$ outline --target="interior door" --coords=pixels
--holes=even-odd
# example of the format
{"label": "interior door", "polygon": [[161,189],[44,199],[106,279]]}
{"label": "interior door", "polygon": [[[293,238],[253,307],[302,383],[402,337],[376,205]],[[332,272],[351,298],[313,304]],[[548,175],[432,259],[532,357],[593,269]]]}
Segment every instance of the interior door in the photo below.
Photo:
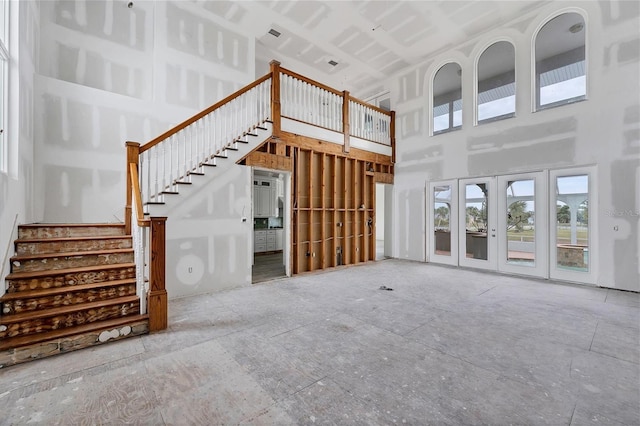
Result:
{"label": "interior door", "polygon": [[548,278],[547,231],[548,225],[547,200],[546,193],[547,181],[545,172],[538,172],[513,175],[499,176],[497,185],[498,207],[498,269],[504,272]]}
{"label": "interior door", "polygon": [[496,251],[497,245],[496,203],[495,178],[487,177],[481,178],[463,179],[459,181],[459,190],[458,197],[459,201],[458,238],[459,243],[458,254],[459,265],[476,268],[496,270],[497,264],[497,255]]}
{"label": "interior door", "polygon": [[428,202],[429,234],[427,239],[429,258],[431,262],[454,265],[458,265],[458,184],[457,180],[448,180],[450,181],[432,182],[429,185]]}

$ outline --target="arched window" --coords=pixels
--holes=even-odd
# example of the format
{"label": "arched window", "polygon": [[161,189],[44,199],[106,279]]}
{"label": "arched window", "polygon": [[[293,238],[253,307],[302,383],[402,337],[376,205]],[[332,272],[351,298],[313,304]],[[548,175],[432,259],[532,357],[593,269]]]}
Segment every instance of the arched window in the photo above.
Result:
{"label": "arched window", "polygon": [[535,50],[536,110],[557,106],[585,99],[586,95],[585,37],[585,23],[583,17],[577,13],[564,13],[547,22],[540,30],[536,37]]}
{"label": "arched window", "polygon": [[515,48],[510,42],[501,41],[491,45],[480,56],[477,67],[477,119],[479,123],[513,117],[515,113]]}
{"label": "arched window", "polygon": [[441,67],[435,75],[433,85],[433,134],[441,133],[461,128],[462,124],[462,103],[461,80],[461,67],[456,63],[448,63]]}

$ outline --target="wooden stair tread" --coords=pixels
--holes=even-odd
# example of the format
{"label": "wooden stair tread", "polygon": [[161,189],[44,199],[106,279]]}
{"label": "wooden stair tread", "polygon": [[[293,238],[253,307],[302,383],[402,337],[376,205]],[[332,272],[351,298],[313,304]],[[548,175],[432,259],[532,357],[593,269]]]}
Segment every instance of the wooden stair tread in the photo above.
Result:
{"label": "wooden stair tread", "polygon": [[106,249],[86,251],[67,252],[45,253],[22,255],[16,255],[11,258],[11,261],[25,261],[37,259],[48,258],[72,257],[92,255],[108,254],[123,253],[132,252],[135,250],[132,248],[120,248],[118,249]]}
{"label": "wooden stair tread", "polygon": [[48,288],[5,293],[0,299],[1,302],[6,302],[12,300],[24,299],[62,294],[70,292],[89,290],[97,288],[118,286],[125,284],[136,284],[136,278],[129,278],[131,279],[114,280],[83,284]]}
{"label": "wooden stair tread", "polygon": [[115,235],[101,236],[89,236],[67,237],[36,238],[28,238],[16,239],[15,242],[16,244],[21,243],[56,242],[86,241],[95,240],[101,240],[124,239],[132,239],[131,235]]}
{"label": "wooden stair tread", "polygon": [[135,302],[139,300],[138,295],[134,295],[130,296],[126,296],[100,301],[91,302],[73,305],[69,305],[55,308],[45,309],[37,311],[31,311],[10,315],[4,315],[0,317],[0,322],[4,325],[18,322],[26,320],[30,320],[49,317],[58,315],[62,315],[88,309],[92,309],[115,305],[119,304]]}
{"label": "wooden stair tread", "polygon": [[28,271],[14,272],[5,277],[6,280],[13,280],[29,278],[35,278],[80,273],[106,269],[115,269],[134,268],[136,267],[135,263],[115,263],[117,264],[101,265],[95,265],[69,268],[38,271]]}
{"label": "wooden stair tread", "polygon": [[124,326],[143,321],[148,321],[148,314],[134,315],[85,324],[79,326],[63,328],[47,332],[37,334],[0,339],[0,350],[6,350],[23,346],[66,337],[87,332],[113,329],[117,327]]}

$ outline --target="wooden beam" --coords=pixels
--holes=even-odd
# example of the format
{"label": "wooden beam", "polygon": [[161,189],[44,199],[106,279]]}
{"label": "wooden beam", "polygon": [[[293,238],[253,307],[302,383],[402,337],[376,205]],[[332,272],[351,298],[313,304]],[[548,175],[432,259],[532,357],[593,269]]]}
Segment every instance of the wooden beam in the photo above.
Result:
{"label": "wooden beam", "polygon": [[341,145],[313,138],[282,131],[280,137],[281,141],[287,143],[288,145],[295,146],[305,149],[309,149],[318,152],[324,152],[328,154],[340,155],[344,157],[377,163],[384,165],[392,165],[391,156],[371,152],[355,148],[351,148],[349,153],[343,153]]}
{"label": "wooden beam", "polygon": [[393,184],[394,182],[394,175],[390,173],[374,172],[373,177],[374,175],[374,182],[376,183],[380,183]]}
{"label": "wooden beam", "polygon": [[255,151],[245,157],[245,166],[254,166],[277,170],[290,171],[292,170],[292,162],[291,158],[284,156],[271,154],[263,152]]}

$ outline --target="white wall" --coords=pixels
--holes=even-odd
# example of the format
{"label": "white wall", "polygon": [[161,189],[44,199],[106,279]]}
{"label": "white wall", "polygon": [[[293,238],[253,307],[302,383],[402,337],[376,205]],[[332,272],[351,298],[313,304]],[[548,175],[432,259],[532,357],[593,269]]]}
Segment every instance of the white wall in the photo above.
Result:
{"label": "white wall", "polygon": [[[16,225],[32,221],[33,184],[33,137],[34,112],[33,108],[34,74],[37,68],[37,56],[39,40],[39,4],[31,1],[10,2],[10,25],[9,46],[11,57],[9,75],[9,104],[5,138],[8,143],[8,173],[0,173],[0,262],[0,283],[4,283],[4,279],[10,271],[9,259],[14,253],[13,241],[16,237]],[[6,286],[0,284],[0,295],[4,293]]]}
{"label": "white wall", "polygon": [[254,41],[240,33],[233,16],[218,2],[197,3],[178,1],[135,1],[131,9],[125,1],[79,1],[42,1],[40,73],[36,80],[36,110],[40,118],[36,126],[36,164],[38,188],[36,209],[38,218],[44,221],[82,222],[122,220],[125,191],[125,141],[129,140],[143,143],[254,80]]}
{"label": "white wall", "polygon": [[[640,74],[640,7],[638,2],[553,2],[481,36],[403,72],[389,83],[393,106],[397,113],[397,159],[394,184],[395,226],[394,257],[425,261],[425,187],[429,181],[445,179],[486,176],[597,164],[597,190],[599,196],[597,234],[591,243],[599,247],[598,285],[640,291],[638,252],[639,244],[640,201],[637,196],[640,185],[640,90],[638,78]],[[532,80],[531,51],[534,32],[551,16],[567,8],[583,10],[586,16],[588,77],[588,101],[532,113]],[[512,42],[516,49],[517,117],[478,126],[473,125],[474,64],[481,52],[494,41],[504,38]],[[456,61],[462,66],[463,92],[463,130],[435,136],[429,136],[429,85],[440,66],[449,61]]]}

